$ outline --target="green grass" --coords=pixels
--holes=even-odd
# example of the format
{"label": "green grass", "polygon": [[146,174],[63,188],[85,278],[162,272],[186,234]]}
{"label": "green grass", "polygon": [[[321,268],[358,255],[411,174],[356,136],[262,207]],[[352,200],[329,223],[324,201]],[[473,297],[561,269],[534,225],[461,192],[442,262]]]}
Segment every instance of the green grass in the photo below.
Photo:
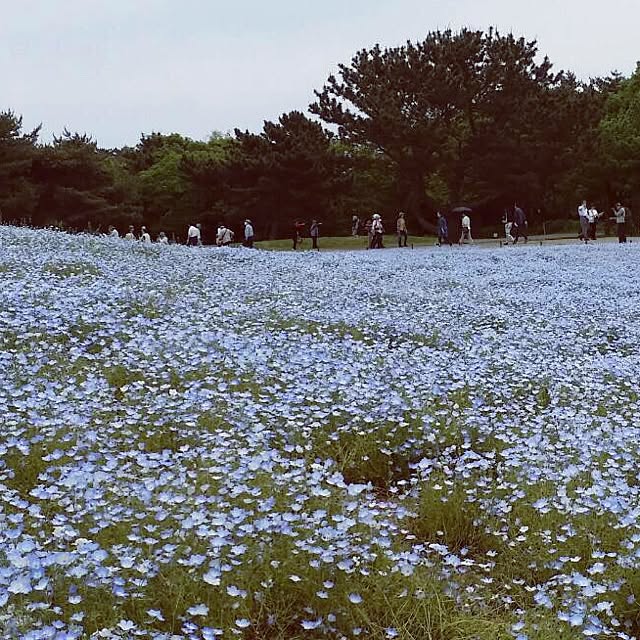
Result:
{"label": "green grass", "polygon": [[[360,236],[356,237],[348,236],[342,237],[320,237],[318,243],[320,250],[366,250],[368,243],[367,236]],[[292,250],[292,239],[282,239],[258,242],[254,245],[260,249],[284,251],[285,250]],[[436,241],[436,237],[426,236],[409,236],[408,241],[408,245],[421,246],[433,246]],[[397,248],[397,236],[388,234],[384,236],[384,247],[389,248]],[[312,242],[310,238],[304,238],[298,250],[310,250],[312,246]]]}

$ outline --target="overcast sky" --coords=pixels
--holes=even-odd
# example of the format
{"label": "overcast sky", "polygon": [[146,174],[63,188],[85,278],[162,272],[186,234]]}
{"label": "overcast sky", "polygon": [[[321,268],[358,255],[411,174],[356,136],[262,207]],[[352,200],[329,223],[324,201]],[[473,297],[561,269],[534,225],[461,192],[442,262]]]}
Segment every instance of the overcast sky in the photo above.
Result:
{"label": "overcast sky", "polygon": [[378,44],[392,46],[423,38],[430,29],[467,26],[484,29],[491,25],[538,41],[540,51],[549,56],[556,68],[572,69],[582,78],[606,74],[614,69],[629,75],[640,57],[640,0],[320,0],[19,0],[3,4],[0,30],[0,109],[10,108],[23,116],[27,127],[42,123],[44,140],[66,127],[93,135],[104,148],[136,143],[143,131],[177,132],[202,140],[213,130],[260,129],[264,119],[275,120],[284,111],[305,109],[339,62],[348,62],[356,50]]}

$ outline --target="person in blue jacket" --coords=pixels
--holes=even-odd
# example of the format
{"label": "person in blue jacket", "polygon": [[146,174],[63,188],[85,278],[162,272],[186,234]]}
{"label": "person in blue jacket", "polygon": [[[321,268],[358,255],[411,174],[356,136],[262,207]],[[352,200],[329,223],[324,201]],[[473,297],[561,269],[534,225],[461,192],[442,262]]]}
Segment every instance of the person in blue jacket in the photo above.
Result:
{"label": "person in blue jacket", "polygon": [[448,243],[451,247],[452,244],[448,236],[448,225],[446,217],[444,216],[438,211],[437,214],[437,218],[438,246],[442,246],[443,243]]}

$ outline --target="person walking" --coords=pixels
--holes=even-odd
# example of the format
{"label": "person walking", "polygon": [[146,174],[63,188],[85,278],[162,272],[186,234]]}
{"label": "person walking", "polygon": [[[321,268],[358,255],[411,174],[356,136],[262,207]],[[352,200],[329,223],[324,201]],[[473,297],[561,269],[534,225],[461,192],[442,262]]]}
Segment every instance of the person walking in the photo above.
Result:
{"label": "person walking", "polygon": [[588,235],[589,239],[596,241],[597,223],[598,219],[601,215],[593,205],[588,209],[587,215],[587,219],[589,224],[588,231]]}
{"label": "person walking", "polygon": [[147,230],[146,226],[142,226],[141,231],[140,242],[146,244],[150,244],[151,242],[151,237]]}
{"label": "person walking", "polygon": [[503,215],[502,222],[504,224],[505,236],[505,244],[507,245],[514,242],[513,236],[511,232],[513,227],[513,213],[510,209],[506,208]]}
{"label": "person walking", "polygon": [[381,218],[379,214],[375,213],[373,216],[371,229],[372,235],[371,248],[374,249],[379,248],[383,248],[383,237],[384,229]]}
{"label": "person walking", "polygon": [[108,237],[115,238],[119,238],[119,233],[116,228],[112,225],[111,224],[108,228]]}
{"label": "person walking", "polygon": [[371,249],[373,244],[373,234],[372,230],[373,222],[373,218],[368,218],[366,222],[365,223],[365,229],[367,234],[368,240],[368,248]]}
{"label": "person walking", "polygon": [[312,249],[319,250],[318,244],[319,232],[319,227],[321,223],[318,223],[316,219],[312,219],[309,232],[312,240]]}
{"label": "person walking", "polygon": [[633,213],[630,207],[624,205],[625,213],[625,233],[628,233],[633,236],[636,232],[636,229],[634,220]]}
{"label": "person walking", "polygon": [[189,226],[187,236],[187,246],[202,246],[201,228],[201,224],[199,222],[198,224]]}
{"label": "person walking", "polygon": [[244,246],[248,248],[253,248],[254,238],[254,230],[251,222],[248,218],[244,222]]}
{"label": "person walking", "polygon": [[158,236],[157,239],[157,243],[160,244],[168,245],[169,243],[168,237],[164,231],[161,231]]}
{"label": "person walking", "polygon": [[578,213],[580,225],[580,233],[579,238],[585,242],[588,242],[588,209],[586,200],[583,200],[581,204],[578,207]]}
{"label": "person walking", "polygon": [[221,224],[218,230],[218,234],[216,240],[216,244],[219,246],[227,246],[231,245],[234,239],[234,235],[232,231],[225,226],[227,225]]}
{"label": "person walking", "polygon": [[461,234],[459,244],[463,244],[467,240],[469,240],[470,244],[473,244],[473,239],[471,233],[471,222],[470,218],[467,213],[463,213],[461,220]]}
{"label": "person walking", "polygon": [[353,214],[352,219],[352,231],[351,233],[353,237],[357,237],[359,233],[360,221],[358,216]]}
{"label": "person walking", "polygon": [[127,240],[133,241],[137,240],[134,232],[134,227],[133,225],[129,225],[127,234],[123,237]]}
{"label": "person walking", "polygon": [[407,247],[407,242],[408,234],[404,212],[399,212],[396,225],[397,229],[398,247]]}
{"label": "person walking", "polygon": [[520,236],[523,235],[525,243],[528,242],[527,221],[526,216],[522,208],[520,208],[515,202],[514,206],[512,230],[513,244],[517,243]]}
{"label": "person walking", "polygon": [[617,234],[619,243],[627,243],[626,232],[626,212],[625,207],[622,206],[621,203],[617,203],[615,210],[615,215],[617,230]]}
{"label": "person walking", "polygon": [[438,240],[437,245],[440,246],[443,244],[447,243],[452,247],[452,243],[449,238],[448,229],[448,225],[446,217],[439,211],[437,213],[437,226]]}

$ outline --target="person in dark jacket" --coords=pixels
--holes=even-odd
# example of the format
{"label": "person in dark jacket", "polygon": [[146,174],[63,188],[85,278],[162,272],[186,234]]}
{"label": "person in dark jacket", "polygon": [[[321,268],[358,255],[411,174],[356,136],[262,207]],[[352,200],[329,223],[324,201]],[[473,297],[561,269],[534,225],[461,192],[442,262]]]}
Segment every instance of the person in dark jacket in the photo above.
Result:
{"label": "person in dark jacket", "polygon": [[513,244],[517,243],[520,236],[523,236],[525,243],[528,242],[527,220],[523,209],[519,207],[517,203],[514,205],[513,224],[512,228]]}
{"label": "person in dark jacket", "polygon": [[437,214],[437,218],[438,246],[442,246],[443,243],[448,243],[451,247],[452,245],[448,235],[448,225],[446,217],[444,216],[438,211]]}

